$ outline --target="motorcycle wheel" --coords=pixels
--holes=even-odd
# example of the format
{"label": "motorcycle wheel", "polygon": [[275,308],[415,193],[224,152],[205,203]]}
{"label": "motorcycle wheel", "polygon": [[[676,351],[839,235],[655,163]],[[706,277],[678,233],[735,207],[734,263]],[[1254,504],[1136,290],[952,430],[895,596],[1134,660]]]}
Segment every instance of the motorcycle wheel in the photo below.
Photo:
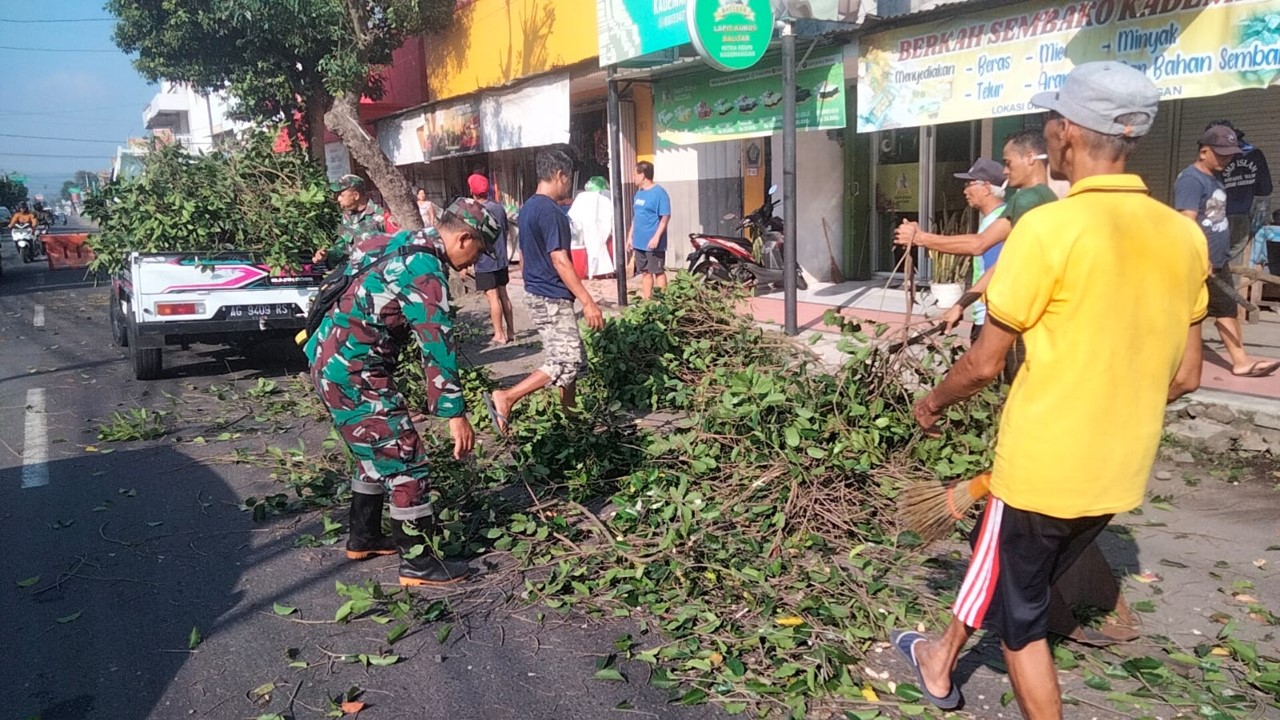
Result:
{"label": "motorcycle wheel", "polygon": [[807,290],[807,282],[804,277],[803,273],[797,272],[796,285],[797,289],[802,291]]}
{"label": "motorcycle wheel", "polygon": [[22,249],[21,256],[22,260],[24,264],[30,264],[33,260],[33,250],[31,244],[26,247]]}
{"label": "motorcycle wheel", "polygon": [[710,260],[703,260],[694,267],[691,273],[707,282],[727,282],[731,279],[729,274],[720,263]]}

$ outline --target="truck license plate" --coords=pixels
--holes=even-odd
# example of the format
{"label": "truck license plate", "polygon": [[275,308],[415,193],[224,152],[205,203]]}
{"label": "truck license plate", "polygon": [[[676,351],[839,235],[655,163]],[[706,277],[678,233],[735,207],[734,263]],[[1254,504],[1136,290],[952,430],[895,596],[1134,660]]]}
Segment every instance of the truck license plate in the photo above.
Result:
{"label": "truck license plate", "polygon": [[276,303],[274,304],[252,305],[238,305],[228,307],[227,318],[290,318],[295,316],[298,312],[295,305],[286,303]]}

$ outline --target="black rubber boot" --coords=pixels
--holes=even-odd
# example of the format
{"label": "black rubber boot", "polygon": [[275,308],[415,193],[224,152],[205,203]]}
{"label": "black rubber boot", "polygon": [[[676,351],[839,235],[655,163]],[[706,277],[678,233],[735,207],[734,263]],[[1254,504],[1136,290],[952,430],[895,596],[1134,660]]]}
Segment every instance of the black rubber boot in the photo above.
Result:
{"label": "black rubber boot", "polygon": [[365,560],[373,557],[393,554],[397,551],[393,540],[382,531],[382,516],[384,497],[381,493],[376,495],[354,493],[351,502],[349,518],[349,532],[346,550],[347,558],[354,560]]}
{"label": "black rubber boot", "polygon": [[[401,557],[399,572],[399,583],[405,586],[444,586],[462,581],[470,574],[471,568],[466,562],[446,560],[436,555],[426,541],[436,535],[436,524],[434,516],[428,516],[411,521],[392,520],[392,534]],[[418,544],[423,546],[423,551],[414,558],[405,558]],[[405,521],[423,535],[410,535],[404,528]]]}

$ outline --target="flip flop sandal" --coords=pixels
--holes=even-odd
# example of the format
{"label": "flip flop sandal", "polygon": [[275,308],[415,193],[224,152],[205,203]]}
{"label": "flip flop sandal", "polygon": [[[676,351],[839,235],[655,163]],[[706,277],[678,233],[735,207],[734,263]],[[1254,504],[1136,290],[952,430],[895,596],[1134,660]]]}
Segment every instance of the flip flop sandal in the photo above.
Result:
{"label": "flip flop sandal", "polygon": [[924,698],[937,708],[947,711],[959,709],[964,703],[963,697],[958,687],[953,683],[949,694],[944,697],[938,697],[931,694],[928,690],[923,677],[921,669],[914,655],[914,647],[916,643],[927,639],[923,634],[913,631],[894,631],[891,636],[891,642],[912,668],[918,681],[918,687]]}
{"label": "flip flop sandal", "polygon": [[507,435],[506,429],[508,425],[508,418],[497,411],[492,395],[485,392],[482,396],[494,430],[498,437],[506,439]]}
{"label": "flip flop sandal", "polygon": [[1270,376],[1280,369],[1280,361],[1271,362],[1257,361],[1245,373],[1237,373],[1232,370],[1232,375],[1237,377],[1254,378],[1258,378]]}

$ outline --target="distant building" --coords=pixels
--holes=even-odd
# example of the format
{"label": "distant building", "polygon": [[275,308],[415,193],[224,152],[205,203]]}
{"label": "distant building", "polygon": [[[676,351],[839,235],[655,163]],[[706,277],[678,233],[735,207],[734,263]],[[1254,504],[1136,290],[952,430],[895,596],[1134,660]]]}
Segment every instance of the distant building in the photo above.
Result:
{"label": "distant building", "polygon": [[203,94],[184,84],[162,81],[159,90],[143,111],[144,126],[161,142],[178,142],[196,152],[205,152],[233,138],[235,133],[248,128],[249,124],[229,119],[229,99],[219,93]]}

